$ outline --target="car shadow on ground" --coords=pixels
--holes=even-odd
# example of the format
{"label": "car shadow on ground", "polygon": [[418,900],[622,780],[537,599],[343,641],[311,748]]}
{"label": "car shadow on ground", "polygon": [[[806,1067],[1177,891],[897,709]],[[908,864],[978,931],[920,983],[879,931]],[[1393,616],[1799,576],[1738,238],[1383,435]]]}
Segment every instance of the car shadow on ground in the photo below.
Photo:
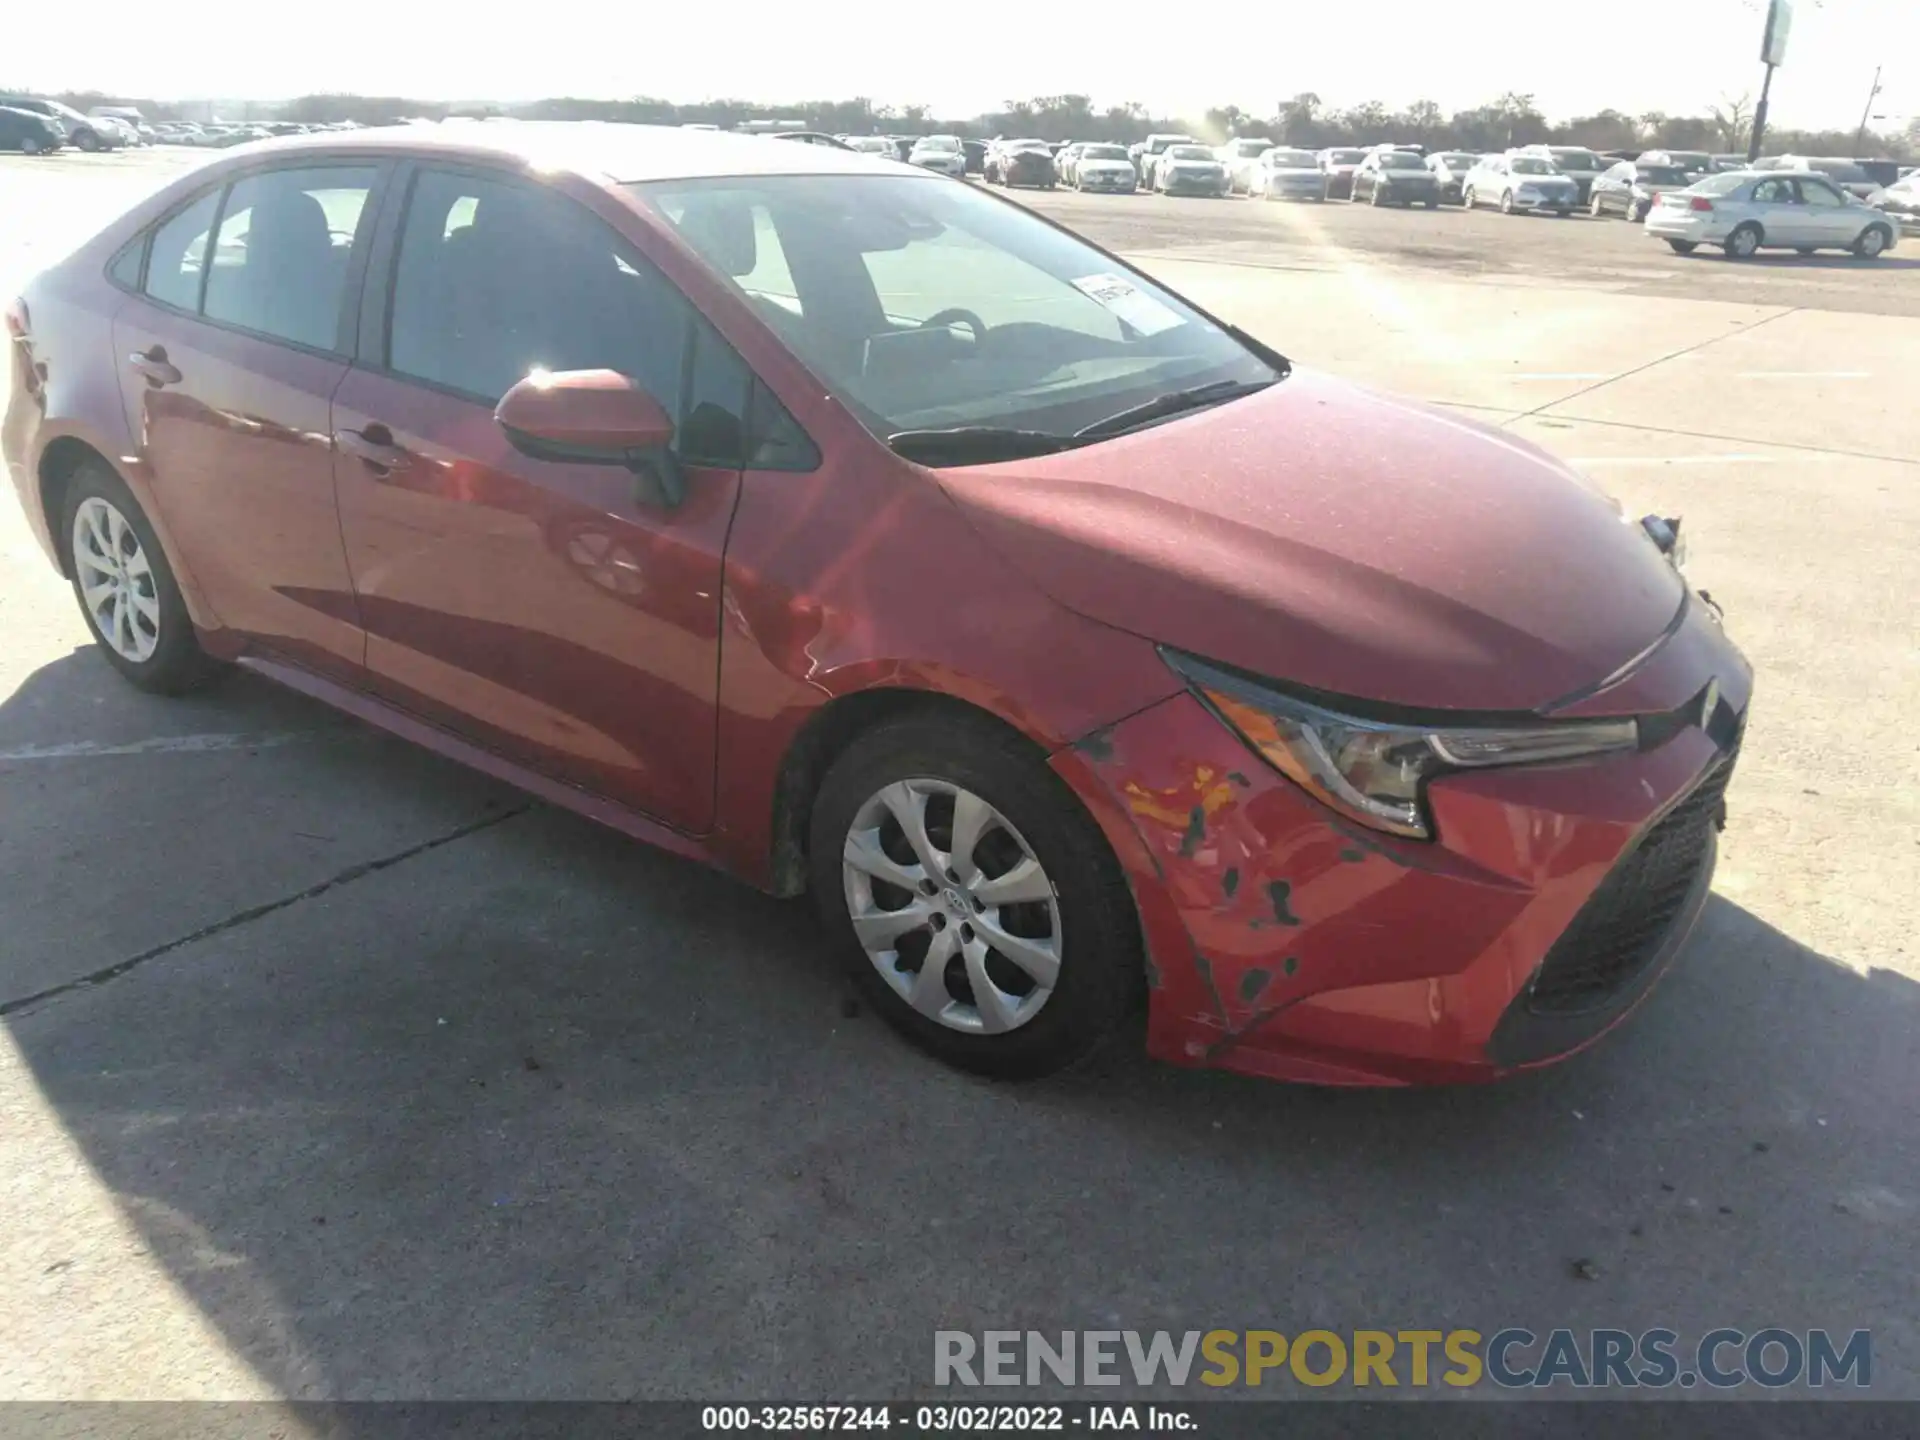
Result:
{"label": "car shadow on ground", "polygon": [[[935,1328],[1674,1325],[1872,1325],[1909,1312],[1920,988],[1894,972],[1856,973],[1718,898],[1676,968],[1623,1031],[1561,1067],[1489,1087],[1413,1092],[1320,1092],[1150,1064],[1125,1045],[1066,1076],[1024,1087],[982,1083],[926,1061],[859,1008],[808,912],[555,811],[537,808],[7,1017],[7,1033],[60,1127],[173,1283],[268,1384],[293,1398],[878,1397],[928,1393]],[[91,700],[94,659],[79,654],[44,670],[27,688],[45,715]],[[383,778],[334,759],[339,805],[378,806]],[[103,870],[102,886],[193,885],[192,868]],[[54,1233],[40,1238],[49,1278],[114,1257],[68,1254]],[[1908,1322],[1875,1356],[1891,1383]],[[291,747],[268,763],[311,763]]]}

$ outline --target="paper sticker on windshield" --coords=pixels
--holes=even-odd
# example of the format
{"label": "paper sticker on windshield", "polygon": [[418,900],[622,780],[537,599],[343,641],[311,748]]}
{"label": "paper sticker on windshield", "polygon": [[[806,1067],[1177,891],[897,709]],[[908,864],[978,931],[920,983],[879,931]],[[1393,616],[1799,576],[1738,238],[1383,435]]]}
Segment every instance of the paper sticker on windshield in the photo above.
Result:
{"label": "paper sticker on windshield", "polygon": [[1184,318],[1163,303],[1138,289],[1131,281],[1121,275],[1106,273],[1074,279],[1072,284],[1142,336],[1151,336],[1184,324]]}

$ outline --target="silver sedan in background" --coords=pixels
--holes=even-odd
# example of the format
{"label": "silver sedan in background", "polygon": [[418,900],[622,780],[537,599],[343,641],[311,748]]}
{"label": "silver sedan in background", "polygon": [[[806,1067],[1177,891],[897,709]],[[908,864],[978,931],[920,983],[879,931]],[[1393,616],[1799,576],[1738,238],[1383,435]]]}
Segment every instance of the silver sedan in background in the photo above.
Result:
{"label": "silver sedan in background", "polygon": [[1823,176],[1814,173],[1742,172],[1707,176],[1686,189],[1664,193],[1649,214],[1645,226],[1648,234],[1664,240],[1678,253],[1691,254],[1702,244],[1719,246],[1729,258],[1746,259],[1762,248],[1793,249],[1807,255],[1821,249],[1842,249],[1862,259],[1874,259],[1896,244],[1896,221],[1841,191]]}
{"label": "silver sedan in background", "polygon": [[1436,176],[1442,202],[1461,203],[1465,175],[1483,158],[1479,154],[1466,152],[1440,152],[1427,157],[1426,166]]}
{"label": "silver sedan in background", "polygon": [[1275,147],[1264,152],[1260,157],[1248,189],[1249,196],[1273,200],[1309,200],[1323,203],[1327,198],[1327,177],[1315,152],[1289,147]]}
{"label": "silver sedan in background", "polygon": [[1216,149],[1215,154],[1229,171],[1229,194],[1255,194],[1260,156],[1274,147],[1274,142],[1266,138],[1240,137],[1228,141]]}
{"label": "silver sedan in background", "polygon": [[1069,171],[1070,182],[1076,190],[1085,191],[1133,194],[1138,184],[1138,177],[1125,146],[1113,143],[1089,142],[1078,147]]}

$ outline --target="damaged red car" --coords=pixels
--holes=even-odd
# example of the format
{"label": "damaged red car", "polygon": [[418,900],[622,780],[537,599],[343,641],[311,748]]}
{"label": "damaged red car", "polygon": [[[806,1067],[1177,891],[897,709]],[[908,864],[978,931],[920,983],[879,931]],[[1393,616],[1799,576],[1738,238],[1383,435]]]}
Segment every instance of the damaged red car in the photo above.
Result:
{"label": "damaged red car", "polygon": [[242,666],[780,896],[809,892],[871,1002],[908,1037],[952,1063],[1001,1076],[1048,1072],[1145,1023],[1154,1056],[1297,1081],[1374,1084],[1483,1079],[1576,1051],[1634,1007],[1670,962],[1704,903],[1752,678],[1710,604],[1683,582],[1671,524],[1631,521],[1563,466],[1512,436],[1311,373],[1072,234],[978,189],[834,150],[682,130],[523,124],[306,137],[243,148],[178,179],[33,282],[5,312],[14,370],[3,430],[6,467],[50,561],[68,577],[105,661],[142,688],[175,693]]}

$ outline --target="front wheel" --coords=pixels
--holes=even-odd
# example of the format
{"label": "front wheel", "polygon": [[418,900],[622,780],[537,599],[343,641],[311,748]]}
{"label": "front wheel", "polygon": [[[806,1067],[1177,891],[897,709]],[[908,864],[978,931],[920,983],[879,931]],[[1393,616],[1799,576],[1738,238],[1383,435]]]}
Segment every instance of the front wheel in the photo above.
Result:
{"label": "front wheel", "polygon": [[1470,186],[1463,189],[1461,202],[1463,207],[1469,210],[1475,209],[1477,204],[1475,191]]}
{"label": "front wheel", "polygon": [[1601,200],[1598,194],[1594,194],[1589,200],[1589,213],[1592,218],[1599,219],[1604,217],[1604,213]]}
{"label": "front wheel", "polygon": [[68,482],[63,510],[63,537],[75,595],[104,657],[135,686],[154,693],[178,694],[197,688],[219,670],[200,648],[183,597],[149,521],[125,483],[101,461],[82,464]]}
{"label": "front wheel", "polygon": [[1872,226],[1863,232],[1853,247],[1852,252],[1857,259],[1874,259],[1881,255],[1887,247],[1889,237],[1886,231],[1878,226]]}
{"label": "front wheel", "polygon": [[925,711],[882,723],[861,737],[832,765],[816,797],[808,834],[812,894],[827,926],[844,942],[855,983],[882,1017],[921,1047],[959,1068],[997,1077],[1026,1078],[1053,1072],[1083,1057],[1118,1030],[1143,993],[1145,971],[1137,922],[1128,889],[1100,831],[1070,791],[1023,739],[980,717]]}
{"label": "front wheel", "polygon": [[101,142],[97,136],[90,131],[82,130],[76,138],[75,143],[82,151],[90,153],[96,152],[101,149]]}
{"label": "front wheel", "polygon": [[21,142],[21,150],[23,154],[31,156],[41,153],[43,143],[36,137],[30,135],[23,138]]}
{"label": "front wheel", "polygon": [[1680,239],[1669,238],[1667,242],[1673,251],[1682,255],[1688,255],[1694,253],[1697,248],[1698,242]]}
{"label": "front wheel", "polygon": [[1755,224],[1747,223],[1737,227],[1729,235],[1723,246],[1724,253],[1732,259],[1749,259],[1758,251],[1762,237],[1760,229]]}
{"label": "front wheel", "polygon": [[1512,192],[1503,192],[1500,203],[1501,214],[1511,216],[1515,209]]}

